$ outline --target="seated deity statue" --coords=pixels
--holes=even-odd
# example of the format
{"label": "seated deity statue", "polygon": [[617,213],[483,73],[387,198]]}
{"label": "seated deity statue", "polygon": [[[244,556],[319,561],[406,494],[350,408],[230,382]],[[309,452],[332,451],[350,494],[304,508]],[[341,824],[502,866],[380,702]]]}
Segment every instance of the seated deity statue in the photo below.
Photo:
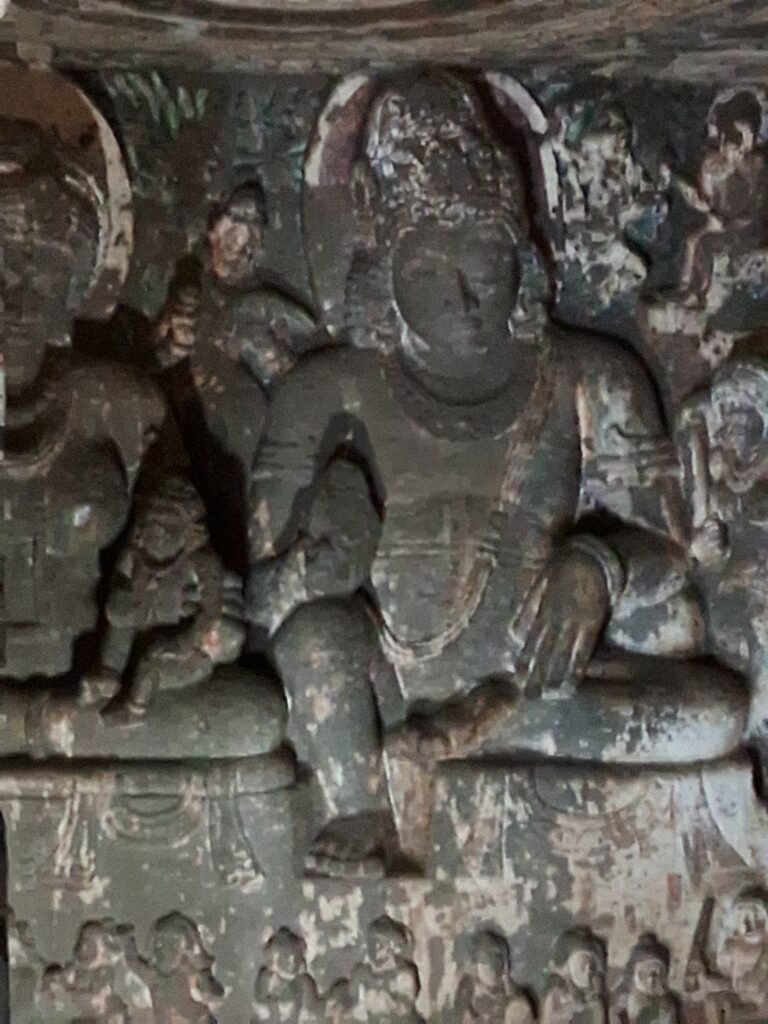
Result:
{"label": "seated deity statue", "polygon": [[527,997],[513,982],[510,975],[509,950],[506,940],[498,934],[485,930],[474,937],[471,963],[463,975],[459,984],[453,1018],[457,1024],[532,1024],[535,1019],[531,1004]]}
{"label": "seated deity statue", "polygon": [[768,902],[762,890],[749,888],[715,909],[706,907],[708,934],[703,936],[701,948],[694,948],[689,960],[685,981],[686,994],[685,1020],[691,1024],[756,1024],[765,1020],[768,1012]]}
{"label": "seated deity statue", "polygon": [[302,939],[286,928],[281,928],[270,937],[264,947],[265,963],[258,975],[254,992],[254,1014],[251,1024],[309,1024],[320,1021],[321,1002],[315,981],[307,970],[306,955]]}
{"label": "seated deity statue", "polygon": [[350,981],[352,1008],[350,1019],[371,1024],[424,1024],[415,1006],[420,990],[419,972],[412,959],[412,937],[406,927],[385,916],[373,921],[368,930],[367,957],[354,968]]}
{"label": "seated deity statue", "polygon": [[606,956],[604,947],[591,933],[577,929],[562,935],[555,953],[555,968],[548,982],[540,1010],[541,1024],[608,1024],[606,990]]}
{"label": "seated deity statue", "polygon": [[151,1009],[149,989],[143,976],[143,964],[130,962],[126,939],[111,921],[93,921],[84,925],[79,932],[72,961],[64,966],[48,968],[42,979],[40,991],[40,1006],[44,1011],[46,1020],[75,1020],[80,1024],[128,1024],[133,1021],[148,1020]]}
{"label": "seated deity statue", "polygon": [[175,911],[153,924],[148,977],[151,992],[154,1024],[177,1024],[180,1020],[187,1024],[217,1024],[213,1011],[224,995],[224,989],[213,973],[214,961],[205,948],[197,928],[191,921]]}
{"label": "seated deity statue", "polygon": [[109,260],[109,200],[61,143],[32,123],[1,121],[0,126],[0,331],[3,341],[4,396],[0,488],[4,512],[0,529],[0,588],[4,596],[0,613],[0,675],[15,680],[63,675],[72,668],[74,642],[97,626],[97,606],[93,595],[100,576],[100,553],[117,539],[127,522],[133,491],[144,455],[165,417],[164,405],[152,382],[129,369],[68,352],[73,323],[105,276],[116,272]]}
{"label": "seated deity statue", "polygon": [[[239,657],[245,634],[240,580],[227,573],[209,541],[203,504],[184,474],[151,474],[146,455],[167,417],[166,405],[151,379],[127,367],[110,364],[68,349],[74,319],[113,268],[109,258],[110,202],[63,144],[31,123],[0,122],[0,292],[6,386],[0,484],[5,511],[0,532],[1,607],[0,612],[0,676],[13,681],[63,676],[73,668],[73,647],[80,638],[94,634],[99,620],[97,588],[102,572],[101,555],[122,536],[137,495],[136,515],[121,548],[104,609],[107,626],[99,663],[81,682],[77,701],[66,688],[2,688],[3,721],[0,749],[6,755],[139,758],[153,756],[249,757],[276,749],[284,734],[285,707],[279,687],[246,669],[226,668]],[[139,721],[148,727],[141,733],[126,727]],[[183,688],[184,704],[171,692]]]}
{"label": "seated deity statue", "polygon": [[[272,385],[250,487],[250,613],[290,694],[292,739],[313,780],[314,826],[307,870],[324,874],[387,869],[399,856],[390,787],[407,778],[406,761],[519,753],[640,764],[718,757],[737,749],[747,712],[741,682],[714,668],[703,680],[686,669],[686,657],[700,654],[704,627],[700,606],[688,583],[679,466],[648,372],[635,353],[616,340],[562,330],[549,317],[550,280],[529,216],[521,153],[497,137],[475,94],[448,76],[419,76],[350,98],[347,118],[334,98],[307,157],[308,206],[329,181],[346,185],[345,200],[355,210],[342,296],[318,296],[319,309],[344,309],[343,322],[328,327],[339,342],[304,355]],[[314,572],[311,551],[344,562],[336,574]],[[613,658],[598,664],[595,654],[605,641],[614,646]],[[278,614],[265,611],[275,587],[281,596]],[[406,790],[401,802],[420,807],[417,791]],[[337,485],[354,496],[350,504],[333,497]],[[338,480],[340,458],[354,467]]]}
{"label": "seated deity statue", "polygon": [[610,997],[609,1024],[681,1024],[679,999],[669,989],[669,972],[670,962],[669,951],[650,935],[644,935],[634,946],[626,966],[624,978],[612,992]]}
{"label": "seated deity statue", "polygon": [[282,689],[276,680],[238,663],[245,639],[242,581],[227,570],[210,542],[203,503],[183,470],[150,472],[137,487],[133,522],[123,541],[107,587],[104,611],[105,624],[97,664],[79,680],[76,697],[49,691],[0,690],[4,727],[0,732],[0,749],[3,753],[92,758],[171,760],[192,756],[211,761],[258,757],[276,750],[284,740],[286,711]]}

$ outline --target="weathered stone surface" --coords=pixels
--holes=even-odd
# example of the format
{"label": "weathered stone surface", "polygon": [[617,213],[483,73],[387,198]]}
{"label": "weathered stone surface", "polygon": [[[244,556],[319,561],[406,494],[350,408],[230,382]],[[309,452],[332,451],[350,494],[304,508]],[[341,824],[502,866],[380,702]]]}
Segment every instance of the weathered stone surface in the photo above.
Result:
{"label": "weathered stone surface", "polygon": [[[768,811],[763,800],[768,732],[764,497],[768,430],[766,171],[768,100],[759,84],[651,84],[617,72],[609,79],[521,72],[532,53],[556,54],[568,26],[546,39],[552,7],[529,12],[542,33],[510,75],[483,40],[520,27],[518,4],[452,13],[435,27],[433,54],[485,52],[484,70],[372,70],[351,40],[386,22],[379,62],[392,57],[427,9],[381,2],[314,12],[288,3],[281,36],[294,59],[344,64],[348,75],[233,75],[242,54],[272,47],[264,4],[112,6],[28,3],[15,4],[0,31],[29,47],[57,32],[60,48],[90,70],[76,79],[17,66],[0,68],[0,329],[3,372],[0,483],[0,812],[5,828],[8,975],[12,1023],[200,1024],[455,1021],[459,1024],[760,1024],[768,1012]],[[661,59],[666,18],[705,26],[723,12],[714,4],[646,15]],[[120,69],[92,64],[95,51],[140,45]],[[220,73],[184,69],[206,52]],[[159,46],[175,70],[147,68]],[[575,9],[572,40],[594,15]]]}
{"label": "weathered stone surface", "polygon": [[0,29],[0,39],[21,40],[27,53],[43,47],[68,59],[87,63],[105,57],[119,62],[119,54],[130,54],[131,63],[203,61],[210,67],[250,70],[254,61],[309,71],[321,65],[336,70],[371,64],[412,62],[415,49],[423,60],[502,64],[514,53],[517,61],[530,65],[547,60],[554,68],[659,71],[678,78],[750,80],[765,72],[764,8],[748,0],[678,0],[666,5],[621,0],[595,5],[583,0],[567,4],[557,0],[529,4],[514,0],[469,0],[458,4],[439,0],[145,0],[12,0]]}

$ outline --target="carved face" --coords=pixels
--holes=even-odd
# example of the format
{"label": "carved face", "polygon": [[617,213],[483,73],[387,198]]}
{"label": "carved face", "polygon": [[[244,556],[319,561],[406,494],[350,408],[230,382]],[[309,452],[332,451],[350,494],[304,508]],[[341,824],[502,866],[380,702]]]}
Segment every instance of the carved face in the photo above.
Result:
{"label": "carved face", "polygon": [[501,981],[506,971],[506,967],[504,955],[501,949],[494,949],[489,946],[478,948],[476,962],[476,976],[479,982],[488,987],[493,987]]}
{"label": "carved face", "polygon": [[721,135],[721,146],[727,151],[735,154],[744,155],[750,152],[755,146],[756,139],[752,128],[748,123],[741,121],[735,121],[732,127],[730,137],[725,135]]}
{"label": "carved face", "polygon": [[45,190],[33,187],[25,199],[7,190],[0,197],[0,328],[3,336],[4,362],[9,389],[17,390],[33,382],[39,371],[48,341],[63,328],[68,332],[67,296],[71,271],[62,243],[60,226],[54,222],[66,214],[66,201],[63,196],[50,195],[48,212],[38,209],[45,200]]}
{"label": "carved face", "polygon": [[292,942],[285,939],[271,943],[268,952],[269,963],[274,972],[284,979],[289,980],[297,977],[304,969],[304,958],[300,947],[297,941]]}
{"label": "carved face", "polygon": [[208,238],[211,266],[218,279],[227,286],[236,287],[248,281],[263,262],[263,211],[255,193],[251,189],[235,194],[226,207],[215,219],[211,225]]}
{"label": "carved face", "polygon": [[95,926],[86,926],[81,933],[75,949],[75,958],[82,967],[92,969],[100,966],[109,961],[108,948],[106,939],[100,929]]}
{"label": "carved face", "polygon": [[[522,178],[514,157],[494,136],[475,97],[453,82],[423,77],[400,92],[385,93],[371,110],[366,137],[367,178],[372,183],[364,193],[375,212],[373,238],[385,251],[389,276],[382,288],[385,302],[393,304],[398,326],[399,357],[405,370],[435,398],[463,406],[496,398],[514,376],[516,355],[511,329],[522,281],[519,248],[529,237]],[[387,352],[391,351],[392,336],[386,335]]]}
{"label": "carved face", "polygon": [[0,322],[7,387],[10,392],[18,391],[33,383],[39,372],[47,345],[68,344],[72,320],[86,293],[97,257],[98,233],[95,214],[84,197],[65,186],[63,167],[60,177],[52,166],[40,171],[41,139],[28,127],[5,124],[0,132]]}
{"label": "carved face", "polygon": [[501,221],[476,222],[469,217],[457,225],[441,223],[436,219],[429,219],[404,232],[396,243],[393,260],[394,289],[398,309],[408,329],[403,338],[404,353],[408,367],[417,377],[425,375],[431,387],[441,391],[455,385],[475,399],[496,390],[510,368],[510,344],[508,324],[517,296],[517,261],[513,240]]}
{"label": "carved face", "polygon": [[392,968],[397,963],[397,958],[405,953],[402,941],[395,935],[384,929],[374,929],[369,940],[369,955],[372,965],[379,970]]}
{"label": "carved face", "polygon": [[185,544],[185,532],[182,524],[169,522],[163,518],[148,517],[147,521],[142,524],[137,533],[137,541],[138,545],[151,561],[161,565],[171,562],[183,552]]}
{"label": "carved face", "polygon": [[658,957],[651,955],[640,958],[635,965],[633,973],[633,984],[636,991],[645,996],[659,996],[665,994],[667,987],[667,968],[664,962]]}
{"label": "carved face", "polygon": [[200,648],[215,664],[228,663],[236,660],[242,649],[245,631],[241,622],[227,616],[207,630],[201,639]]}
{"label": "carved face", "polygon": [[569,955],[566,966],[571,982],[577,990],[586,994],[598,994],[602,988],[602,967],[593,951],[585,949],[577,949]]}
{"label": "carved face", "polygon": [[711,138],[716,140],[721,155],[725,157],[727,164],[735,165],[755,149],[759,142],[764,113],[761,102],[756,94],[747,89],[739,91],[727,98],[716,103],[710,114],[708,130]]}
{"label": "carved face", "polygon": [[165,975],[171,974],[183,967],[187,954],[187,950],[185,938],[179,930],[170,927],[157,930],[155,937],[153,951],[153,963],[158,972]]}
{"label": "carved face", "polygon": [[762,415],[754,406],[735,402],[726,402],[719,405],[719,421],[713,433],[712,442],[713,451],[710,460],[710,468],[713,478],[721,481],[736,493],[745,492],[763,476],[768,464],[768,444],[765,437],[766,429]]}

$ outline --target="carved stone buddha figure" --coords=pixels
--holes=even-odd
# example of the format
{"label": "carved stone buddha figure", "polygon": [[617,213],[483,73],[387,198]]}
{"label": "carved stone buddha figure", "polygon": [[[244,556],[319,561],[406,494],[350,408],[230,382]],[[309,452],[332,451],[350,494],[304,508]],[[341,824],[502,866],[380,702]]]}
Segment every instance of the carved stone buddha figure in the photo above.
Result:
{"label": "carved stone buddha figure", "polygon": [[211,1011],[224,994],[223,988],[213,973],[213,961],[205,949],[195,924],[175,911],[153,925],[150,984],[155,1024],[173,1024],[180,1020],[193,1024],[215,1024],[215,1017]]}
{"label": "carved stone buddha figure", "polygon": [[[392,852],[391,816],[381,752],[379,714],[387,730],[418,713],[414,736],[424,729],[444,735],[444,754],[533,752],[550,756],[647,763],[721,756],[737,746],[745,718],[745,692],[728,677],[693,687],[680,672],[668,687],[656,660],[640,703],[632,669],[607,689],[578,687],[604,634],[634,655],[678,657],[699,651],[704,633],[700,612],[687,587],[685,554],[673,541],[684,533],[676,458],[647,371],[632,351],[614,340],[563,331],[549,319],[545,259],[537,244],[524,184],[525,153],[496,137],[475,95],[451,78],[420,76],[380,89],[360,126],[359,158],[347,177],[358,220],[345,298],[347,342],[304,356],[273,388],[251,488],[252,605],[258,614],[265,568],[299,544],[322,472],[342,452],[364,468],[381,530],[374,556],[359,565],[345,601],[294,587],[293,612],[272,637],[271,652],[289,692],[297,754],[311,768],[318,795],[312,869],[334,872]],[[313,155],[317,179],[340,148],[331,141]],[[361,514],[361,542],[370,538],[369,515]],[[661,715],[667,723],[662,731],[643,726]],[[469,699],[469,711],[456,717],[454,704]],[[434,711],[449,702],[449,710],[438,722]],[[470,706],[490,686],[490,700]],[[682,749],[675,737],[697,737]]]}
{"label": "carved stone buddha figure", "polygon": [[606,956],[605,949],[596,937],[583,929],[576,929],[562,937],[555,952],[555,968],[550,979],[541,1007],[540,1018],[543,1024],[608,1024],[606,989]]}
{"label": "carved stone buddha figure", "polygon": [[[528,63],[525,49],[551,5],[514,0],[194,0],[13,0],[0,25],[0,1024],[57,1024],[768,1024],[768,115],[768,89],[748,80],[765,56],[717,50],[711,30],[725,20],[745,39],[761,18],[717,19],[728,0],[685,0],[658,13],[670,30],[666,64],[650,52],[650,12],[631,38],[599,34],[600,76],[574,64]],[[689,8],[707,41],[700,79],[690,83],[676,6]],[[564,21],[606,20],[606,5],[574,0]],[[444,65],[436,51],[444,18],[463,59]],[[519,14],[527,29],[502,53],[496,27]],[[412,67],[414,25],[424,45]],[[329,64],[330,41],[349,56]],[[50,25],[67,26],[49,51]]]}
{"label": "carved stone buddha figure", "polygon": [[412,937],[404,926],[385,916],[373,921],[368,930],[366,960],[355,967],[350,980],[352,1000],[352,1019],[367,1024],[382,1024],[386,1021],[395,1024],[424,1024],[416,1009],[416,1002],[420,989],[418,970],[413,962]]}
{"label": "carved stone buddha figure", "polygon": [[0,324],[6,385],[0,491],[5,512],[0,523],[0,674],[19,679],[63,674],[71,668],[75,640],[95,626],[97,614],[93,593],[100,576],[99,553],[117,538],[128,518],[133,488],[144,454],[164,416],[164,406],[153,385],[127,369],[62,355],[46,360],[48,348],[69,346],[73,322],[103,270],[105,200],[71,156],[33,124],[2,122],[0,126]]}
{"label": "carved stone buddha figure", "polygon": [[306,1024],[319,1018],[320,1000],[316,984],[307,970],[305,949],[302,940],[287,928],[282,928],[269,938],[264,948],[265,964],[259,973],[254,990],[254,1014],[251,1024]]}
{"label": "carved stone buddha figure", "polygon": [[669,988],[669,952],[652,935],[645,935],[640,939],[631,952],[625,971],[625,979],[611,992],[609,1020],[612,1024],[680,1024],[680,1008],[678,1000]]}
{"label": "carved stone buddha figure", "polygon": [[473,937],[471,962],[458,987],[454,1017],[456,1024],[489,1024],[494,1021],[504,1024],[532,1024],[535,1018],[531,1005],[527,997],[514,983],[510,975],[509,951],[506,941],[502,936],[486,930]]}

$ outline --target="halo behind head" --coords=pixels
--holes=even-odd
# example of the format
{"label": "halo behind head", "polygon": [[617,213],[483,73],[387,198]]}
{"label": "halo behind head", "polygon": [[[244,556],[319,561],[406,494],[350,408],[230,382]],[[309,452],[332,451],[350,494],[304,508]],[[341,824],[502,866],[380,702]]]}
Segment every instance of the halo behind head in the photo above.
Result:
{"label": "halo behind head", "polygon": [[[130,183],[118,142],[107,122],[84,92],[57,72],[0,64],[0,121],[27,122],[41,130],[58,150],[58,156],[70,186],[86,192],[98,216],[98,252],[85,298],[78,311],[80,317],[97,319],[109,316],[113,310],[128,272],[133,242],[133,225]],[[7,157],[0,151],[0,163]]]}

